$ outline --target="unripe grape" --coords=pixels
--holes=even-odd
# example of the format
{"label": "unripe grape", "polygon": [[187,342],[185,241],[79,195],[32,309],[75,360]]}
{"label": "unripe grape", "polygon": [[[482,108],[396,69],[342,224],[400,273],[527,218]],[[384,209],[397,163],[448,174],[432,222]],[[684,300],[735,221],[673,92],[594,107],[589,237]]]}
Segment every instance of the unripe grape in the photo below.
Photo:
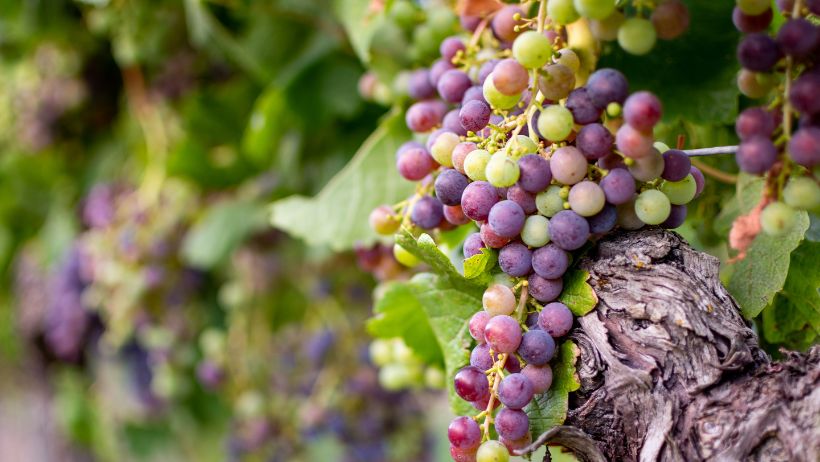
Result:
{"label": "unripe grape", "polygon": [[566,185],[572,185],[581,181],[587,175],[588,164],[586,159],[582,153],[576,148],[572,146],[566,146],[556,150],[550,159],[550,169],[554,179]]}
{"label": "unripe grape", "polygon": [[519,33],[515,30],[515,26],[524,24],[522,20],[515,20],[516,13],[523,18],[525,13],[517,6],[511,5],[507,5],[496,12],[492,20],[491,27],[495,36],[501,40],[509,42],[513,41]]}
{"label": "unripe grape", "polygon": [[797,219],[797,213],[793,208],[786,204],[781,202],[773,202],[765,207],[761,213],[760,218],[760,223],[763,230],[766,234],[773,236],[781,235],[787,232],[793,228]]}
{"label": "unripe grape", "polygon": [[494,440],[489,440],[481,444],[476,454],[476,462],[509,462],[510,459],[509,452],[505,446],[501,442]]}
{"label": "unripe grape", "polygon": [[523,228],[521,232],[521,240],[527,245],[531,247],[541,247],[548,243],[550,239],[548,227],[549,223],[548,219],[540,215],[530,215],[526,220]]}
{"label": "unripe grape", "polygon": [[393,361],[393,352],[392,344],[389,340],[383,339],[376,339],[369,345],[369,355],[372,362],[378,366],[385,366]]}
{"label": "unripe grape", "polygon": [[466,175],[464,164],[466,158],[469,153],[477,149],[477,145],[472,142],[461,142],[454,148],[451,157],[454,168],[459,172]]}
{"label": "unripe grape", "polygon": [[653,149],[653,141],[652,137],[640,131],[628,124],[624,124],[618,130],[615,137],[615,142],[618,149],[622,154],[633,159],[637,159],[649,155]]}
{"label": "unripe grape", "polygon": [[637,230],[644,226],[644,222],[640,220],[635,211],[635,200],[634,198],[627,202],[617,206],[618,219],[617,222],[619,226],[627,230]]}
{"label": "unripe grape", "polygon": [[468,154],[464,161],[464,168],[465,172],[469,178],[475,181],[486,181],[486,168],[491,158],[491,154],[487,151],[482,149],[477,149]]}
{"label": "unripe grape", "polygon": [[618,30],[618,44],[626,51],[635,55],[643,55],[649,52],[654,46],[657,38],[655,29],[651,21],[638,17],[633,17],[625,20]]}
{"label": "unripe grape", "polygon": [[512,50],[514,58],[523,66],[530,69],[534,69],[539,68],[549,61],[552,51],[552,47],[548,38],[543,34],[537,31],[530,30],[523,33],[515,39]]}
{"label": "unripe grape", "polygon": [[753,71],[746,69],[741,69],[737,78],[737,84],[740,91],[747,97],[755,99],[761,98],[767,95],[773,88],[773,79],[763,77],[759,74]]}
{"label": "unripe grape", "polygon": [[555,63],[563,65],[569,68],[573,73],[577,72],[580,68],[580,59],[577,54],[572,49],[568,48],[564,48],[557,51],[558,56],[555,59]]}
{"label": "unripe grape", "polygon": [[574,0],[575,9],[583,16],[590,19],[601,20],[606,18],[612,14],[615,10],[615,0]]}
{"label": "unripe grape", "polygon": [[536,206],[540,214],[550,217],[565,209],[563,207],[564,200],[560,195],[561,187],[552,184],[546,191],[543,191],[536,196]]}
{"label": "unripe grape", "polygon": [[672,204],[679,205],[683,205],[688,203],[695,197],[697,186],[693,176],[691,173],[682,180],[676,182],[668,181],[663,181],[660,185],[659,190],[667,196]]}
{"label": "unripe grape", "polygon": [[771,4],[770,0],[736,0],[738,8],[746,14],[751,15],[758,15],[763,13],[769,8]]}
{"label": "unripe grape", "polygon": [[417,257],[408,251],[397,243],[393,247],[393,253],[394,257],[398,262],[407,267],[412,267],[418,265],[419,261]]}
{"label": "unripe grape", "polygon": [[566,25],[574,22],[580,18],[580,16],[574,5],[573,0],[550,0],[547,4],[547,13],[550,19],[559,25]]}
{"label": "unripe grape", "polygon": [[570,191],[568,200],[573,211],[584,217],[590,217],[601,211],[605,203],[605,196],[603,191],[597,183],[588,180],[577,183],[573,186]]}
{"label": "unripe grape", "polygon": [[538,81],[539,89],[546,99],[552,101],[556,102],[567,97],[575,86],[575,75],[572,69],[562,64],[554,64],[545,67],[542,73],[539,74]]}
{"label": "unripe grape", "polygon": [[670,201],[665,194],[657,190],[650,189],[639,194],[635,202],[635,210],[636,214],[640,220],[647,224],[653,225],[657,225],[665,221],[669,216],[671,209]]}
{"label": "unripe grape", "polygon": [[503,284],[493,284],[486,289],[482,297],[482,301],[484,309],[490,316],[504,315],[508,315],[512,314],[516,307],[516,299],[511,289]]}
{"label": "unripe grape", "polygon": [[602,20],[594,20],[590,21],[590,29],[594,37],[603,41],[612,41],[617,39],[618,30],[623,22],[625,21],[625,16],[621,12],[616,10],[606,18]]}
{"label": "unripe grape", "polygon": [[437,136],[437,137],[431,148],[431,156],[440,164],[447,167],[452,167],[452,153],[454,148],[460,141],[459,137],[455,133],[449,132],[443,132]]}
{"label": "unripe grape", "polygon": [[[494,88],[505,95],[519,95],[527,88],[529,80],[529,75],[526,69],[520,63],[513,59],[504,59],[497,64],[494,69],[492,75]],[[515,43],[522,38],[520,36]]]}
{"label": "unripe grape", "polygon": [[678,0],[669,0],[660,3],[652,13],[651,20],[657,33],[658,38],[666,40],[675,39],[684,33],[689,27],[690,17],[688,9],[684,3]]}
{"label": "unripe grape", "polygon": [[401,223],[399,217],[395,215],[393,209],[388,205],[381,205],[372,211],[369,216],[369,222],[372,229],[379,234],[388,235],[395,233],[398,229]]}
{"label": "unripe grape", "polygon": [[820,187],[814,179],[807,177],[792,177],[787,184],[783,191],[783,199],[786,204],[796,209],[803,210],[816,210],[820,205]]}
{"label": "unripe grape", "polygon": [[498,152],[493,154],[486,166],[485,173],[488,182],[496,187],[507,187],[511,186],[517,182],[520,174],[520,170],[516,161],[512,159],[502,152]]}
{"label": "unripe grape", "polygon": [[530,137],[523,135],[516,135],[509,140],[505,146],[504,152],[514,160],[518,160],[523,156],[529,154],[533,154],[538,152],[538,146]]}
{"label": "unripe grape", "polygon": [[503,110],[512,108],[517,104],[521,97],[521,94],[510,95],[506,95],[500,92],[495,86],[493,82],[494,78],[491,73],[490,76],[484,81],[483,88],[483,94],[486,101],[494,108]]}

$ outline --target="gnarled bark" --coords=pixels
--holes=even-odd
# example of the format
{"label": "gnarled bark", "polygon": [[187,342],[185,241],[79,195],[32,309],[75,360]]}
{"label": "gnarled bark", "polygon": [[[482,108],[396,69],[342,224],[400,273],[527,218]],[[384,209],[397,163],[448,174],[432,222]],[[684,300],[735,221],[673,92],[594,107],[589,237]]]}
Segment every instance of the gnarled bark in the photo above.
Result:
{"label": "gnarled bark", "polygon": [[590,281],[600,299],[597,308],[579,320],[580,327],[571,334],[582,351],[577,366],[582,388],[571,396],[570,411],[566,424],[587,434],[587,442],[575,435],[573,451],[583,460],[598,460],[595,447],[610,461],[676,461],[820,461],[820,346],[805,354],[789,353],[783,361],[773,362],[759,347],[755,333],[741,316],[738,306],[718,280],[718,259],[693,250],[676,234],[661,230],[615,234],[601,241],[579,264],[591,274]]}

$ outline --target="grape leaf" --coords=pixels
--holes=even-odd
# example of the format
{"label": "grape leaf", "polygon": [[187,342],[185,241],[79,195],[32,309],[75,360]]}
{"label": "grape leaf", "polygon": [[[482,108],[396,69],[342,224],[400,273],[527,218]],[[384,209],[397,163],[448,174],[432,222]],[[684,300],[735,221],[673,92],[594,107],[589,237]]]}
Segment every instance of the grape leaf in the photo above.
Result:
{"label": "grape leaf", "polygon": [[183,259],[193,267],[201,269],[209,269],[226,259],[231,252],[251,233],[265,228],[265,216],[263,206],[257,203],[242,201],[230,201],[211,207],[185,236],[181,250]]}
{"label": "grape leaf", "polygon": [[417,239],[404,228],[395,235],[396,242],[408,251],[430,266],[436,273],[450,280],[451,284],[458,289],[480,297],[486,287],[493,278],[488,272],[472,279],[465,278],[454,266],[447,255],[443,253],[429,235],[423,234]]}
{"label": "grape leaf", "polygon": [[[689,120],[703,124],[715,122],[728,124],[733,123],[737,114],[739,93],[735,81],[738,66],[735,55],[738,34],[730,21],[734,2],[707,0],[691,0],[686,2],[689,9],[692,27],[677,39],[668,41],[660,40],[650,54],[643,56],[630,55],[614,43],[606,44],[598,67],[614,67],[625,73],[630,82],[630,91],[650,90],[661,99],[664,109],[664,120],[669,121],[680,119]],[[692,67],[693,57],[697,57],[698,68]]]}
{"label": "grape leaf", "polygon": [[293,196],[274,202],[271,208],[271,221],[272,225],[306,241],[312,245],[326,245],[335,250],[345,250],[351,248],[355,242],[371,243],[376,240],[376,235],[369,227],[367,218],[372,209],[381,204],[396,202],[412,193],[413,185],[400,177],[395,168],[394,153],[409,136],[400,110],[394,109],[383,121],[378,128],[364,143],[354,157],[315,197]]}
{"label": "grape leaf", "polygon": [[598,298],[591,285],[586,282],[591,275],[586,271],[577,269],[568,272],[564,278],[564,286],[561,294],[558,300],[563,303],[577,316],[584,316],[594,308],[597,304]]}
{"label": "grape leaf", "polygon": [[487,274],[494,268],[497,261],[497,253],[492,249],[486,248],[482,248],[480,254],[476,254],[464,261],[464,276],[468,279],[474,279]]}
{"label": "grape leaf", "polygon": [[580,352],[577,346],[571,341],[565,341],[559,348],[559,354],[557,362],[552,365],[553,377],[553,383],[548,391],[540,395],[536,395],[525,409],[530,421],[530,431],[534,438],[553,427],[564,423],[568,410],[568,394],[579,389],[580,383],[576,375],[575,363]]}
{"label": "grape leaf", "polygon": [[370,55],[369,51],[372,39],[379,24],[380,25],[378,11],[372,7],[379,4],[371,0],[336,0],[334,3],[335,10],[344,27],[353,48],[360,60],[366,63],[370,61]]}
{"label": "grape leaf", "polygon": [[[755,238],[744,259],[735,263],[727,288],[741,306],[742,314],[748,319],[754,318],[767,306],[772,303],[775,294],[782,289],[789,270],[790,254],[797,247],[804,236],[809,225],[808,213],[800,211],[794,229],[780,236],[770,236],[762,232]],[[741,175],[738,182],[737,197],[740,214],[748,213],[759,202],[763,187],[763,178]]]}
{"label": "grape leaf", "polygon": [[775,296],[773,303],[764,309],[762,315],[763,335],[769,343],[783,344],[789,348],[803,350],[812,345],[820,334],[820,266],[815,261],[820,252],[820,243],[805,240],[791,255],[789,271],[782,291]]}

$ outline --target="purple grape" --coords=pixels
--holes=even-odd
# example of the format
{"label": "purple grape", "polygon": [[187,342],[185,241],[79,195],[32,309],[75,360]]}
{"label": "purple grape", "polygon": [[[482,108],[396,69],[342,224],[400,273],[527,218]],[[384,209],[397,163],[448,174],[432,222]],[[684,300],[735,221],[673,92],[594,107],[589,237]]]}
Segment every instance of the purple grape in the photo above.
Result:
{"label": "purple grape", "polygon": [[553,301],[560,295],[563,289],[563,282],[561,278],[551,279],[546,279],[536,274],[531,274],[528,279],[529,294],[538,301],[544,303]]}
{"label": "purple grape", "polygon": [[508,95],[517,95],[526,90],[529,82],[529,75],[526,69],[514,59],[510,58],[501,60],[496,66],[492,74],[494,88],[503,94]]}
{"label": "purple grape", "polygon": [[780,58],[780,51],[776,42],[766,34],[760,33],[754,33],[745,36],[739,44],[737,50],[737,58],[743,68],[758,72],[770,72]]}
{"label": "purple grape", "polygon": [[443,206],[443,213],[445,220],[450,223],[457,226],[463,225],[472,222],[469,218],[464,215],[463,211],[460,205],[454,205],[450,206]]}
{"label": "purple grape", "polygon": [[436,196],[443,204],[452,206],[455,205],[460,205],[462,195],[469,182],[467,177],[453,169],[446,169],[439,174],[435,181],[434,185]]}
{"label": "purple grape", "polygon": [[600,109],[604,109],[608,104],[613,102],[621,104],[625,101],[628,95],[628,85],[626,77],[619,71],[609,68],[602,68],[590,75],[586,85],[587,92],[594,105]]}
{"label": "purple grape", "polygon": [[480,227],[480,235],[482,240],[488,247],[496,249],[500,249],[505,245],[510,242],[510,238],[507,238],[499,236],[493,231],[487,222],[483,222]]}
{"label": "purple grape", "polygon": [[589,225],[585,219],[571,210],[562,210],[550,219],[549,227],[550,237],[552,241],[559,247],[567,251],[575,250],[584,245],[589,237]]}
{"label": "purple grape", "polygon": [[480,86],[472,86],[466,90],[461,102],[462,106],[467,104],[470,101],[479,101],[487,104],[487,103],[483,95],[483,88]]}
{"label": "purple grape", "polygon": [[792,159],[798,164],[808,168],[812,168],[820,164],[820,128],[814,127],[801,128],[794,133],[788,145],[788,152]]}
{"label": "purple grape", "polygon": [[546,279],[557,279],[562,277],[568,268],[570,263],[570,257],[568,253],[551,243],[535,250],[532,257],[532,267],[536,274]]}
{"label": "purple grape", "polygon": [[692,174],[696,184],[696,198],[702,193],[705,186],[705,179],[703,174],[698,168],[693,166],[690,170],[690,174]]}
{"label": "purple grape", "polygon": [[600,168],[610,170],[618,168],[626,170],[627,168],[623,158],[619,155],[615,153],[612,153],[598,160],[597,164]]}
{"label": "purple grape", "polygon": [[533,392],[537,395],[546,392],[552,384],[553,376],[551,368],[548,364],[543,366],[537,366],[529,364],[520,372],[529,379],[533,386]]}
{"label": "purple grape", "polygon": [[458,37],[448,37],[442,41],[439,48],[442,59],[451,62],[458,52],[461,51],[463,52],[466,48],[464,42]]}
{"label": "purple grape", "polygon": [[437,87],[439,81],[442,75],[446,72],[455,68],[451,63],[442,59],[438,59],[440,60],[435,61],[431,67],[429,73],[430,84],[434,87]]}
{"label": "purple grape", "polygon": [[486,247],[483,242],[479,233],[471,233],[465,240],[463,246],[463,250],[464,258],[466,259],[481,253],[481,249]]}
{"label": "purple grape", "polygon": [[676,205],[672,204],[671,207],[670,215],[665,221],[660,224],[661,227],[669,229],[677,228],[683,224],[686,218],[687,214],[687,205]]}
{"label": "purple grape", "polygon": [[609,173],[600,181],[600,185],[604,192],[607,202],[616,205],[625,203],[632,199],[636,189],[635,181],[629,171],[623,168],[616,168],[609,171]]}
{"label": "purple grape", "polygon": [[582,87],[571,91],[566,101],[565,107],[572,113],[574,121],[579,124],[589,124],[599,120],[602,112],[601,108],[596,106],[589,95],[586,88]]}
{"label": "purple grape", "polygon": [[411,72],[408,81],[408,95],[415,100],[422,100],[435,96],[436,89],[430,82],[429,71],[426,69],[418,69],[418,70]]}
{"label": "purple grape", "polygon": [[528,314],[525,323],[528,329],[532,330],[535,329],[540,329],[540,328],[537,323],[538,319],[538,312],[533,312]]}
{"label": "purple grape", "polygon": [[775,163],[777,156],[777,151],[770,139],[758,136],[751,138],[740,143],[736,156],[736,161],[741,170],[747,173],[756,174],[760,174],[769,170]]}
{"label": "purple grape", "polygon": [[506,42],[511,42],[520,34],[515,30],[515,26],[523,26],[523,21],[513,19],[517,13],[522,18],[527,18],[526,13],[516,6],[512,5],[507,5],[497,11],[493,17],[491,23],[491,27],[494,35],[500,40]]}
{"label": "purple grape", "polygon": [[595,160],[600,159],[612,153],[612,149],[614,142],[614,137],[610,131],[602,125],[598,123],[592,123],[581,128],[576,137],[576,146],[584,155],[589,160]]}
{"label": "purple grape", "polygon": [[780,28],[778,32],[776,41],[783,53],[796,57],[804,57],[809,55],[818,45],[818,28],[804,18],[794,18],[786,21]]}
{"label": "purple grape", "polygon": [[465,189],[462,195],[461,204],[465,215],[475,221],[482,221],[487,220],[491,209],[498,201],[497,189],[489,183],[484,181],[476,181],[469,184]]}
{"label": "purple grape", "polygon": [[467,401],[476,401],[482,399],[489,394],[489,384],[485,372],[474,366],[466,366],[457,372],[454,378],[455,392],[463,399]]}
{"label": "purple grape", "polygon": [[507,188],[507,199],[516,202],[521,207],[525,214],[529,215],[535,213],[537,209],[535,199],[535,195],[526,191],[518,184],[517,184]]}
{"label": "purple grape", "polygon": [[484,330],[486,327],[486,325],[490,318],[490,315],[486,311],[482,310],[475,313],[471,318],[469,322],[469,330],[472,337],[480,344],[486,342],[484,338]]}
{"label": "purple grape", "polygon": [[459,110],[457,109],[453,109],[447,113],[444,117],[442,124],[443,128],[447,131],[453,132],[460,136],[467,136],[467,130],[463,126],[460,119]]}
{"label": "purple grape", "polygon": [[[521,364],[517,358],[513,355],[509,355],[507,359],[505,365],[505,370],[511,373],[517,373],[521,372]],[[497,360],[497,354],[496,357]]]}
{"label": "purple grape", "polygon": [[485,372],[493,366],[494,360],[490,353],[490,346],[486,343],[479,343],[472,351],[470,357],[470,364],[475,367]]}
{"label": "purple grape", "polygon": [[437,89],[439,94],[444,101],[451,103],[457,103],[461,101],[467,89],[471,87],[472,83],[467,74],[459,70],[453,69],[445,72],[440,78],[437,83]]}
{"label": "purple grape", "polygon": [[520,277],[528,275],[532,268],[531,263],[532,253],[524,244],[517,242],[513,242],[504,246],[499,252],[498,261],[499,265],[504,273],[514,277]]}
{"label": "purple grape", "polygon": [[501,237],[512,238],[517,236],[523,228],[524,222],[526,217],[524,212],[520,205],[511,200],[503,200],[493,205],[488,216],[488,222],[493,231]]}
{"label": "purple grape", "polygon": [[518,354],[526,363],[541,366],[547,364],[552,358],[555,352],[555,343],[552,337],[546,332],[540,329],[526,332],[522,337],[521,343],[518,349]]}
{"label": "purple grape", "polygon": [[407,151],[414,148],[419,148],[424,149],[424,146],[420,143],[416,141],[407,141],[400,146],[396,152],[396,160],[398,161],[402,154]]}
{"label": "purple grape", "polygon": [[506,408],[502,408],[498,413],[494,420],[495,428],[500,437],[507,439],[516,440],[525,437],[529,431],[529,420],[527,414],[520,410]]}
{"label": "purple grape", "polygon": [[741,112],[736,120],[735,129],[738,136],[741,140],[745,140],[755,136],[761,136],[770,138],[775,128],[775,121],[771,114],[762,107],[752,107]]}
{"label": "purple grape", "polygon": [[512,409],[521,409],[527,405],[531,400],[533,396],[533,388],[531,383],[527,377],[520,373],[515,373],[507,376],[502,380],[498,388],[498,398],[505,407]]}
{"label": "purple grape", "polygon": [[500,61],[499,59],[493,59],[488,61],[481,65],[479,69],[478,76],[478,83],[483,85],[483,84],[487,77],[491,74],[495,67]]}
{"label": "purple grape", "polygon": [[[473,402],[470,403],[474,408],[480,411],[483,411],[487,409],[489,402],[489,395],[486,399]],[[473,453],[471,458],[466,459],[465,462],[472,462],[474,461],[475,453]]]}
{"label": "purple grape", "polygon": [[652,93],[645,91],[640,91],[629,96],[624,104],[623,111],[624,119],[629,125],[642,132],[650,132],[661,118],[662,112],[662,106],[660,100]]}
{"label": "purple grape", "polygon": [[794,2],[796,0],[776,0],[776,5],[777,3],[778,8],[781,12],[791,14],[792,10],[793,10]]}
{"label": "purple grape", "polygon": [[438,108],[432,101],[422,101],[413,104],[408,109],[406,115],[406,123],[409,129],[417,133],[426,132],[430,130],[441,122],[443,115],[439,113]]}
{"label": "purple grape", "polygon": [[515,319],[507,315],[499,315],[491,318],[486,325],[484,334],[488,345],[495,352],[504,354],[507,353],[512,353],[517,350],[522,338],[520,326]]}
{"label": "purple grape", "polygon": [[397,162],[397,168],[400,174],[405,178],[411,181],[418,181],[422,179],[430,173],[435,168],[436,164],[431,155],[424,148],[410,148],[401,154]]}
{"label": "purple grape", "polygon": [[814,115],[820,113],[820,97],[817,96],[820,94],[820,72],[814,72],[810,73],[805,73],[793,82],[789,94],[789,99],[793,106],[800,112],[804,114]]}
{"label": "purple grape", "polygon": [[424,196],[415,203],[411,212],[411,221],[416,225],[424,229],[432,229],[437,227],[441,222],[443,218],[442,204],[439,199],[429,196]]}
{"label": "purple grape", "polygon": [[739,7],[735,7],[732,14],[732,19],[735,26],[738,30],[744,33],[750,33],[763,32],[767,29],[773,18],[773,13],[771,8],[767,10],[763,13],[758,15],[748,15],[742,12]]}
{"label": "purple grape", "polygon": [[475,32],[482,20],[481,16],[462,15],[459,17],[459,21],[462,28],[470,32]]}
{"label": "purple grape", "polygon": [[617,222],[617,210],[615,206],[611,204],[606,204],[602,210],[594,216],[587,218],[591,234],[603,234],[613,230]]}
{"label": "purple grape", "polygon": [[474,448],[478,447],[481,442],[481,430],[477,422],[471,418],[465,416],[456,417],[448,426],[448,439],[453,447],[461,449]]}
{"label": "purple grape", "polygon": [[535,194],[544,190],[548,187],[552,179],[552,174],[550,168],[549,161],[535,154],[529,154],[520,158],[518,162],[520,173],[518,184],[521,188],[528,192]]}
{"label": "purple grape", "polygon": [[688,156],[682,151],[674,149],[670,149],[663,153],[664,167],[661,176],[664,179],[670,181],[679,181],[685,178],[690,173],[691,167],[691,162]]}
{"label": "purple grape", "polygon": [[485,102],[473,100],[467,102],[461,109],[458,116],[461,125],[466,131],[478,132],[487,126],[491,115],[491,109]]}
{"label": "purple grape", "polygon": [[820,15],[820,1],[816,0],[807,0],[806,4],[809,10],[810,11],[815,15]]}
{"label": "purple grape", "polygon": [[555,338],[564,336],[571,330],[574,320],[572,313],[565,304],[558,302],[546,304],[540,313],[539,318],[539,324],[542,330],[546,332],[551,336]]}

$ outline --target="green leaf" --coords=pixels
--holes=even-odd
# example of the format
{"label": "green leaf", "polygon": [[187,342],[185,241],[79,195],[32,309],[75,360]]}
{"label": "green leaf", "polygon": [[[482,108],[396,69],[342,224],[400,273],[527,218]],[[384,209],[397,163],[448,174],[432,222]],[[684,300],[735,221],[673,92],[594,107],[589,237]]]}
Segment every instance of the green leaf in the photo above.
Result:
{"label": "green leaf", "polygon": [[181,250],[183,259],[191,266],[201,269],[210,269],[226,259],[249,234],[265,228],[265,213],[264,208],[261,204],[244,201],[231,201],[212,206],[185,236]]}
{"label": "green leaf", "polygon": [[438,274],[448,279],[455,288],[480,296],[493,277],[487,273],[472,279],[467,279],[456,269],[447,255],[443,253],[429,235],[423,234],[417,239],[404,228],[395,235],[395,239],[398,244],[427,264]]}
{"label": "green leaf", "polygon": [[[727,288],[741,306],[742,314],[748,319],[754,318],[767,306],[772,303],[775,294],[782,289],[789,270],[790,255],[803,238],[809,225],[807,212],[798,212],[798,219],[793,229],[781,236],[770,236],[762,232],[756,236],[744,259],[735,264]],[[737,187],[737,199],[740,213],[745,214],[755,207],[760,200],[763,188],[763,178],[746,175],[740,175]]]}
{"label": "green leaf", "polygon": [[379,24],[379,12],[371,9],[371,5],[377,3],[370,0],[335,0],[334,6],[341,21],[347,33],[352,46],[361,61],[366,63],[370,61],[370,56],[369,51],[372,39]]}
{"label": "green leaf", "polygon": [[426,363],[443,365],[444,361],[442,351],[438,344],[425,312],[416,294],[418,286],[411,283],[401,283],[397,282],[389,285],[383,294],[376,302],[374,308],[375,316],[367,321],[367,331],[375,337],[384,338],[401,337],[407,345],[411,349]]}
{"label": "green leaf", "polygon": [[530,421],[530,431],[534,438],[555,426],[563,424],[566,418],[568,410],[568,401],[569,393],[580,389],[580,383],[576,375],[575,363],[580,352],[577,346],[571,341],[566,341],[560,346],[558,361],[552,365],[553,377],[553,382],[549,390],[541,395],[537,395],[525,409]]}
{"label": "green leaf", "polygon": [[472,256],[464,261],[464,276],[468,279],[473,279],[485,276],[489,274],[495,266],[497,261],[497,252],[491,249],[485,247],[481,249],[481,253]]}
{"label": "green leaf", "polygon": [[376,235],[368,226],[368,214],[379,204],[398,202],[412,193],[413,185],[401,178],[395,168],[394,152],[409,136],[401,111],[393,110],[379,127],[364,143],[354,157],[315,197],[293,196],[274,202],[271,209],[271,223],[276,227],[304,240],[311,245],[326,245],[337,251],[349,249],[357,242],[370,243],[376,241]]}
{"label": "green leaf", "polygon": [[[651,53],[644,56],[635,56],[627,53],[614,43],[605,45],[605,53],[598,66],[619,69],[628,76],[631,91],[650,90],[660,98],[664,107],[664,119],[668,121],[683,119],[703,124],[715,122],[732,124],[737,114],[739,93],[734,79],[738,68],[735,54],[738,35],[731,21],[733,1],[691,0],[686,2],[689,9],[692,27],[682,36],[674,40],[659,41]],[[693,57],[697,57],[697,70],[692,67]]]}
{"label": "green leaf", "polygon": [[577,316],[583,316],[591,311],[597,304],[598,298],[592,287],[587,281],[591,275],[587,271],[576,269],[567,273],[564,278],[564,286],[561,294],[558,300],[563,303]]}
{"label": "green leaf", "polygon": [[817,263],[817,257],[820,253],[820,243],[805,240],[791,255],[789,271],[782,291],[775,296],[774,302],[763,310],[762,317],[763,334],[768,342],[783,345],[792,349],[805,350],[814,343],[820,334],[820,267]]}

